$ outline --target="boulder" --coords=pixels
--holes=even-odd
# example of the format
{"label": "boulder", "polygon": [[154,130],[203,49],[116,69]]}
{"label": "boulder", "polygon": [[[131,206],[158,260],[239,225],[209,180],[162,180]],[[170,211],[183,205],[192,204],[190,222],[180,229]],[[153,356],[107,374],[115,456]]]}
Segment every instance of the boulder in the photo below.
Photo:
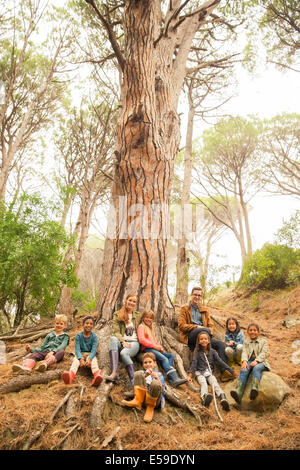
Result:
{"label": "boulder", "polygon": [[[263,372],[261,381],[259,387],[259,392],[257,398],[251,401],[249,397],[250,393],[252,380],[252,374],[249,376],[241,404],[241,409],[255,411],[259,412],[276,410],[285,398],[291,393],[291,390],[281,377],[270,371]],[[230,396],[230,391],[237,387],[237,379],[233,382],[231,382],[224,387],[225,392],[230,405],[236,404],[235,400]]]}

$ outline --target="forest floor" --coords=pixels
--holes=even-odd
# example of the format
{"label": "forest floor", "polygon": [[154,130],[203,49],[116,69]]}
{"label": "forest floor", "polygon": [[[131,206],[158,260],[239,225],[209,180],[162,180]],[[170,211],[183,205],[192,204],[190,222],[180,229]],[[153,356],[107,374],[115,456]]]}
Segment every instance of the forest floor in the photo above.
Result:
{"label": "forest floor", "polygon": [[[234,291],[228,289],[218,296],[212,304],[218,317],[225,320],[229,316],[236,317],[244,329],[251,320],[257,322],[262,329],[262,335],[267,338],[269,346],[269,361],[273,372],[281,376],[291,389],[291,394],[286,398],[278,409],[272,412],[258,413],[247,411],[240,411],[237,406],[232,406],[229,413],[220,410],[224,423],[219,420],[212,402],[209,410],[203,408],[202,425],[189,413],[172,405],[167,400],[165,409],[161,412],[155,411],[154,420],[149,424],[144,423],[143,418],[144,411],[137,411],[119,406],[116,402],[120,402],[125,392],[130,390],[125,370],[121,369],[119,382],[113,388],[105,408],[103,425],[92,436],[89,423],[92,405],[97,393],[96,389],[90,386],[92,377],[81,373],[77,374],[71,387],[66,385],[60,380],[54,380],[47,384],[37,384],[20,391],[0,395],[0,449],[23,449],[29,437],[46,425],[44,431],[29,448],[34,449],[65,449],[146,450],[263,450],[290,450],[300,449],[300,350],[295,341],[300,340],[300,322],[288,328],[282,324],[291,316],[300,319],[300,286],[296,289],[264,293],[257,295],[236,297]],[[69,420],[62,407],[53,421],[47,425],[50,416],[70,389],[74,390],[74,406]],[[79,318],[74,329],[69,332],[71,339],[63,365],[55,364],[52,369],[67,369],[71,363],[75,334],[81,330]],[[10,363],[0,365],[0,386],[13,378]],[[199,405],[199,394],[191,391],[187,385],[181,385],[179,391],[189,397],[190,403]],[[25,345],[16,341],[6,343],[8,353]],[[73,431],[70,437],[63,441],[69,431]]]}

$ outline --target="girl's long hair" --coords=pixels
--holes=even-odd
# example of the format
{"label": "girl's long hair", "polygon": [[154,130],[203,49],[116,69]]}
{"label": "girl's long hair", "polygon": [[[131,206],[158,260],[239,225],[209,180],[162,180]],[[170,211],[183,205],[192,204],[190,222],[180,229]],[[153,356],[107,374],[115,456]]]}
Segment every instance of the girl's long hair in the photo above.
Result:
{"label": "girl's long hair", "polygon": [[197,337],[197,341],[196,345],[195,350],[197,354],[203,354],[204,356],[204,351],[200,343],[199,344],[200,335],[204,335],[204,334],[208,337],[209,341],[208,346],[207,344],[208,354],[207,354],[211,360],[212,354],[211,342],[209,334],[206,332],[200,332]]}
{"label": "girl's long hair", "polygon": [[127,323],[129,319],[129,315],[127,310],[126,309],[126,304],[127,300],[131,297],[135,297],[137,300],[137,296],[138,295],[130,293],[132,294],[128,294],[125,300],[124,304],[120,310],[118,316],[118,321],[121,322],[125,322],[125,324]]}
{"label": "girl's long hair", "polygon": [[226,321],[226,334],[231,333],[228,329],[228,324],[230,320],[233,320],[234,321],[236,325],[236,329],[235,329],[234,333],[239,333],[240,331],[240,326],[237,319],[233,317],[229,317]]}

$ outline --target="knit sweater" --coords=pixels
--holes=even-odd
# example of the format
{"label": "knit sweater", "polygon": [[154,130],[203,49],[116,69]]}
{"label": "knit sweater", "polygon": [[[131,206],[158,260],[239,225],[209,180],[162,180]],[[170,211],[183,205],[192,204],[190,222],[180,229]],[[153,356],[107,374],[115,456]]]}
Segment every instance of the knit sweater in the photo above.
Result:
{"label": "knit sweater", "polygon": [[36,348],[32,349],[32,352],[48,352],[52,351],[55,353],[60,350],[65,350],[67,346],[69,343],[69,336],[67,333],[63,333],[59,335],[57,335],[54,330],[46,336],[40,348]]}
{"label": "knit sweater", "polygon": [[75,336],[75,351],[76,357],[80,360],[82,357],[82,353],[85,352],[90,352],[89,357],[91,360],[95,357],[97,350],[98,342],[98,338],[96,334],[92,332],[91,333],[89,337],[85,337],[83,333],[83,331]]}

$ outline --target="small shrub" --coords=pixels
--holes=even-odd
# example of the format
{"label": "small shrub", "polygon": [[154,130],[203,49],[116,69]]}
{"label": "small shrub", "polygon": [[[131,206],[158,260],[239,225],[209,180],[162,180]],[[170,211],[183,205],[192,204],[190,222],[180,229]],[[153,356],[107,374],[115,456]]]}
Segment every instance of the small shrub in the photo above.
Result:
{"label": "small shrub", "polygon": [[258,250],[247,260],[243,269],[240,285],[247,288],[254,288],[271,290],[285,287],[291,282],[290,277],[293,272],[299,272],[300,260],[300,251],[284,245],[266,243],[262,248]]}

